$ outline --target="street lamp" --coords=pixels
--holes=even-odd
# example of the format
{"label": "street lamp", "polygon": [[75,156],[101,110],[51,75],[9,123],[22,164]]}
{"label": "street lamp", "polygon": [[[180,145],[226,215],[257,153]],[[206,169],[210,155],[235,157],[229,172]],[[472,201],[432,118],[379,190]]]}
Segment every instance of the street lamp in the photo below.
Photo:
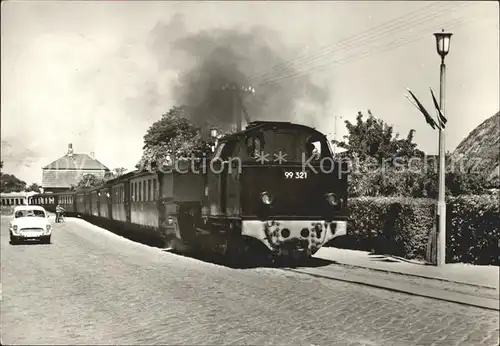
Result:
{"label": "street lamp", "polygon": [[442,32],[438,33],[433,33],[436,38],[436,45],[437,51],[440,56],[444,61],[444,57],[448,54],[450,46],[450,41],[452,34],[453,33],[445,33],[443,28]]}
{"label": "street lamp", "polygon": [[[437,230],[437,256],[436,261],[438,266],[444,265],[446,262],[446,212],[445,189],[445,136],[444,127],[440,127],[439,132],[439,181],[438,186],[439,190],[437,208],[437,218],[436,222]],[[437,51],[441,58],[440,73],[440,109],[443,115],[445,115],[445,65],[444,60],[449,51],[450,43],[451,33],[445,33],[443,29],[441,33],[435,33]]]}
{"label": "street lamp", "polygon": [[214,139],[217,138],[218,133],[217,128],[211,128],[210,131],[210,137]]}

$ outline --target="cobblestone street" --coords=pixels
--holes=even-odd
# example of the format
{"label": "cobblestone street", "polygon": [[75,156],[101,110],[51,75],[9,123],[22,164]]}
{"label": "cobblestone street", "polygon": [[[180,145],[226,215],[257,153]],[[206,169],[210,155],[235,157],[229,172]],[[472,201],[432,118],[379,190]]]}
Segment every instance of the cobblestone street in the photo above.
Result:
{"label": "cobblestone street", "polygon": [[498,345],[498,312],[418,297],[347,283],[311,277],[271,268],[233,269],[173,254],[130,241],[78,220],[69,219],[63,224],[55,224],[51,245],[9,245],[8,219],[2,217],[1,229],[2,291],[1,312],[2,344],[215,344],[348,345]]}

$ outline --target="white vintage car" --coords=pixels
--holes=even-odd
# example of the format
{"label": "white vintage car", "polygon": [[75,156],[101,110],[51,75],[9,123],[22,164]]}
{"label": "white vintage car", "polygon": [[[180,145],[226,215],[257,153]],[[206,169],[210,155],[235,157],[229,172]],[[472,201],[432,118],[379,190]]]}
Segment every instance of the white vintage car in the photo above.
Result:
{"label": "white vintage car", "polygon": [[25,240],[39,240],[44,243],[50,244],[52,229],[46,210],[42,206],[27,205],[22,206],[15,207],[13,218],[10,222],[10,241],[13,245],[21,242]]}

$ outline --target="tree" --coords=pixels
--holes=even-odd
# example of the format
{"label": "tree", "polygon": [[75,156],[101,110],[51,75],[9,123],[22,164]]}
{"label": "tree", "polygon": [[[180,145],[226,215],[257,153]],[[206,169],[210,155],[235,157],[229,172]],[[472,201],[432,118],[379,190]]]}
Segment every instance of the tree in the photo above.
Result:
{"label": "tree", "polygon": [[122,167],[118,167],[113,169],[113,173],[115,177],[118,177],[122,175],[126,172],[126,169]]}
{"label": "tree", "polygon": [[90,188],[101,185],[104,183],[104,179],[99,178],[97,177],[93,174],[85,174],[79,182],[76,187],[79,188]]}
{"label": "tree", "polygon": [[10,192],[20,192],[25,190],[27,183],[19,179],[15,176],[10,174],[3,174],[2,172],[1,177],[1,192],[7,193]]}
{"label": "tree", "polygon": [[[434,156],[426,158],[413,141],[414,130],[410,130],[406,138],[399,138],[398,134],[393,135],[393,127],[374,117],[369,110],[367,119],[363,119],[363,114],[359,112],[355,124],[346,121],[348,135],[344,137],[344,141],[331,141],[347,151],[340,155],[351,160],[351,167],[349,180],[349,196],[391,196],[424,197],[436,198],[437,194],[437,168],[438,158]],[[447,195],[471,194],[484,192],[484,181],[476,174],[454,170],[446,173],[446,183]],[[452,168],[451,153],[446,154],[446,168]],[[410,157],[418,160],[409,161]]]}
{"label": "tree", "polygon": [[153,168],[180,158],[202,157],[210,152],[210,143],[202,138],[202,129],[194,126],[187,118],[186,107],[179,107],[175,106],[166,113],[162,115],[161,119],[151,125],[144,137],[143,157],[136,167],[143,165],[151,165]]}
{"label": "tree", "polygon": [[40,191],[40,187],[37,183],[33,183],[28,187],[27,186],[26,191],[29,192],[31,191],[39,193]]}
{"label": "tree", "polygon": [[368,118],[364,121],[362,112],[358,112],[355,124],[345,120],[346,127],[348,131],[348,135],[344,136],[344,141],[339,141],[333,140],[332,143],[347,151],[341,155],[352,159],[357,158],[362,162],[370,158],[377,160],[378,164],[385,160],[390,165],[394,165],[394,158],[405,159],[413,157],[422,157],[424,153],[417,149],[417,145],[413,141],[413,137],[415,130],[411,129],[405,139],[399,138],[398,132],[393,137],[393,127],[381,120],[374,117],[370,110],[368,110]]}

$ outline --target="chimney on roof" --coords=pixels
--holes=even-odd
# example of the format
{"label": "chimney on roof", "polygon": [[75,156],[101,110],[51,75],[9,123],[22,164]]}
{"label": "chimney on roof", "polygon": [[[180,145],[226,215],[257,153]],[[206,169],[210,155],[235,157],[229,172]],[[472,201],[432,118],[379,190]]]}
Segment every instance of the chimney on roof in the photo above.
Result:
{"label": "chimney on roof", "polygon": [[67,151],[68,156],[72,156],[73,154],[73,150],[72,143],[71,143],[69,144],[68,145],[68,153]]}
{"label": "chimney on roof", "polygon": [[93,159],[95,159],[95,153],[94,152],[90,152],[90,157]]}

